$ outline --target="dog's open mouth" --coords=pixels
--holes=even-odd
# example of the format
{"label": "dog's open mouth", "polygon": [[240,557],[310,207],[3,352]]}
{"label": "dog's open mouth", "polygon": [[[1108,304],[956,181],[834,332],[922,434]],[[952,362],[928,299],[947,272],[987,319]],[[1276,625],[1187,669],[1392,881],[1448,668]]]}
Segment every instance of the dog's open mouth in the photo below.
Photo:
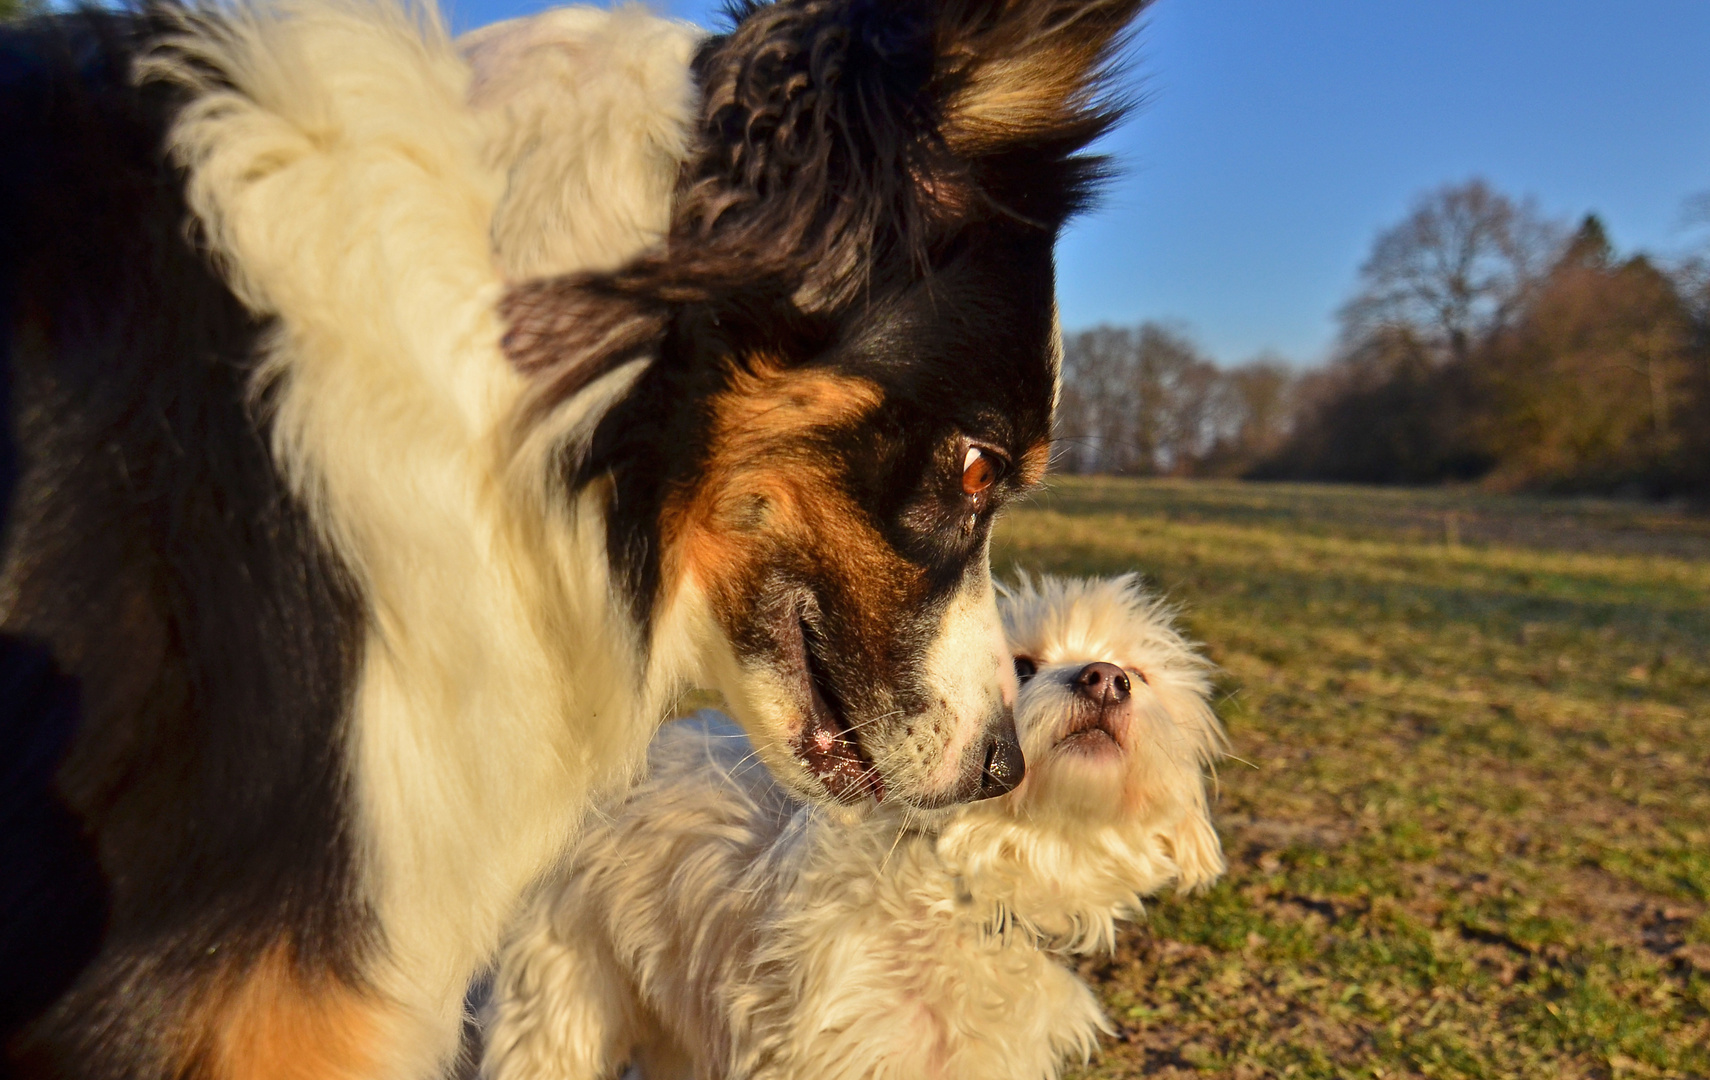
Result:
{"label": "dog's open mouth", "polygon": [[882,779],[860,747],[850,728],[842,705],[824,668],[817,634],[805,620],[798,620],[808,701],[807,719],[793,747],[795,755],[834,800],[853,804],[868,796],[882,802],[885,793]]}
{"label": "dog's open mouth", "polygon": [[1113,709],[1086,708],[1075,710],[1067,730],[1057,741],[1057,746],[1072,749],[1078,752],[1095,753],[1120,752],[1121,740],[1117,729],[1118,721],[1117,711]]}

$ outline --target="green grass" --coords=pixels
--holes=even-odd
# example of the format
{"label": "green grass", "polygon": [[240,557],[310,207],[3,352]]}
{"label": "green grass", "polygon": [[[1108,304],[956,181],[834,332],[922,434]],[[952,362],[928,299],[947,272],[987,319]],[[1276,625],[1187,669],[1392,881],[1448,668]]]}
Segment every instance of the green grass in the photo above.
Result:
{"label": "green grass", "polygon": [[1232,868],[1209,894],[1157,901],[1112,956],[1083,965],[1121,1031],[1082,1078],[1142,1076],[1459,1077],[1710,1076],[1710,520],[1649,506],[1367,489],[1062,478],[1002,523],[995,551],[998,568],[1077,573],[1138,571],[1185,606],[1187,626],[1224,670],[1219,707],[1238,757],[1221,768],[1217,814]]}

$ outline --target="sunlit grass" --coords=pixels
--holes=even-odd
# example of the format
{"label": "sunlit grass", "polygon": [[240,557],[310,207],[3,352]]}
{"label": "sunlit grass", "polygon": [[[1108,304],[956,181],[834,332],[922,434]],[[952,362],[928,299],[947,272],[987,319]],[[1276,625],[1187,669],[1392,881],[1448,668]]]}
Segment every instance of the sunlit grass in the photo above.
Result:
{"label": "sunlit grass", "polygon": [[1363,489],[1062,479],[999,528],[997,566],[1081,574],[1138,570],[1184,606],[1186,625],[1224,669],[1219,706],[1240,759],[1222,767],[1218,813],[1232,871],[1209,895],[1159,901],[1111,961],[1087,965],[1122,1033],[1084,1076],[1181,1075],[1344,1077],[1710,1076],[1710,522],[1663,508]]}

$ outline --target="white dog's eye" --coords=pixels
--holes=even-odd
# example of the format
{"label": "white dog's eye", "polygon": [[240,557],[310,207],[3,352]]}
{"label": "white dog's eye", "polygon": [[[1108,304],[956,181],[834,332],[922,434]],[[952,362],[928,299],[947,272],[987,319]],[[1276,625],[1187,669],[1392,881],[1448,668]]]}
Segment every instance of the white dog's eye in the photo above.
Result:
{"label": "white dog's eye", "polygon": [[1129,674],[1138,679],[1141,683],[1149,685],[1150,680],[1142,670],[1131,668],[1127,670]]}
{"label": "white dog's eye", "polygon": [[1037,673],[1037,666],[1035,662],[1027,657],[1017,656],[1014,660],[1015,670],[1019,679],[1024,682]]}

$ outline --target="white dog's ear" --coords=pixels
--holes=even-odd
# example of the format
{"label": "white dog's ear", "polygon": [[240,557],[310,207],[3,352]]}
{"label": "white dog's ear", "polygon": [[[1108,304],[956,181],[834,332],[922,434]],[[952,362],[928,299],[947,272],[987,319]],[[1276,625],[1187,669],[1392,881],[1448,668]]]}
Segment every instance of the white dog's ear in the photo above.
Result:
{"label": "white dog's ear", "polygon": [[1209,885],[1222,875],[1226,867],[1220,840],[1203,806],[1184,816],[1162,834],[1169,847],[1180,872],[1175,885],[1178,894],[1190,892]]}

